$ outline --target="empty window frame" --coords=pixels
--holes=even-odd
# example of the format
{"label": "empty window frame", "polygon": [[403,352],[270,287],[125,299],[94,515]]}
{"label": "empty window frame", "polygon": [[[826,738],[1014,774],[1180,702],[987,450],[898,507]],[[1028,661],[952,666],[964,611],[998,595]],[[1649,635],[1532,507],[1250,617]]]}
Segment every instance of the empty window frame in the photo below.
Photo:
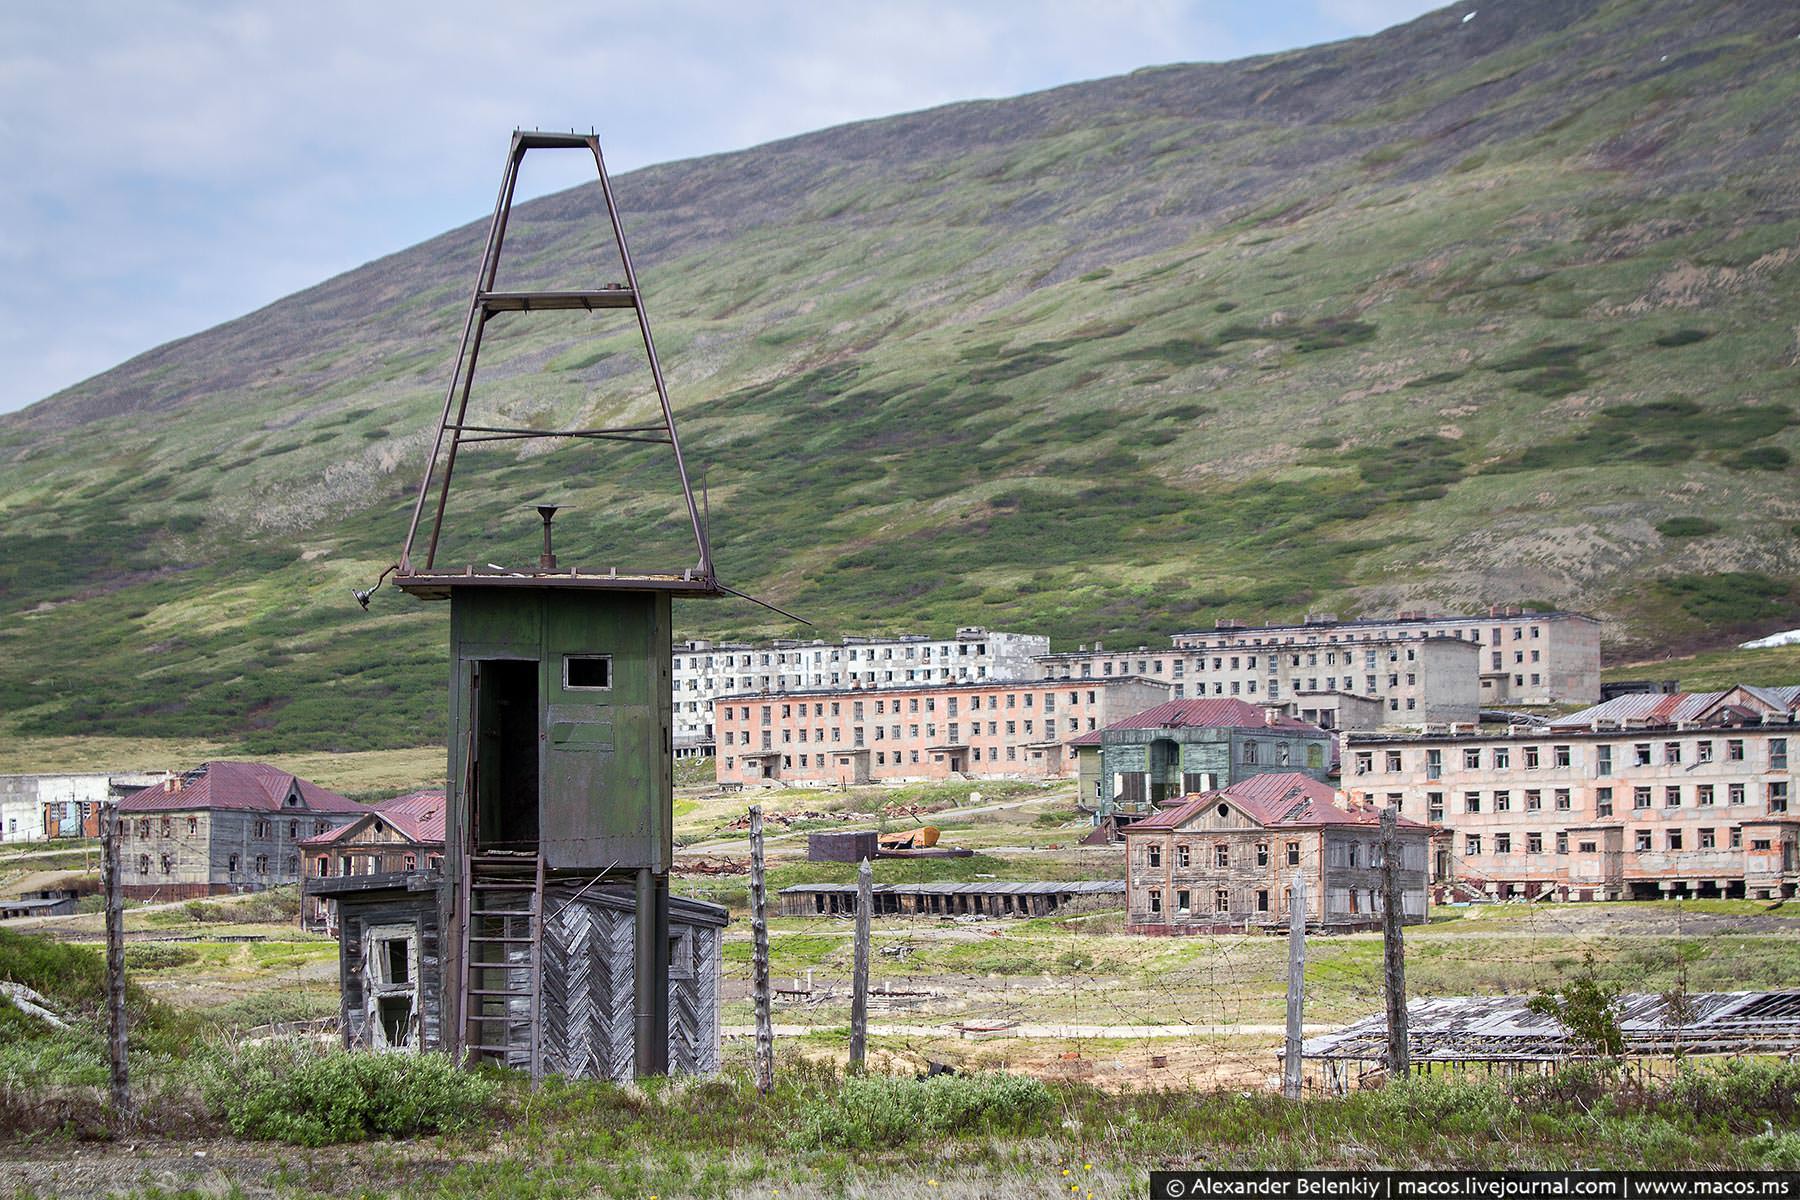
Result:
{"label": "empty window frame", "polygon": [[567,654],[563,656],[563,686],[564,690],[593,691],[610,690],[612,684],[611,655]]}
{"label": "empty window frame", "polygon": [[418,932],[415,924],[370,925],[363,934],[365,1023],[364,1038],[370,1048],[381,1050],[417,1050],[419,1046],[419,1005]]}

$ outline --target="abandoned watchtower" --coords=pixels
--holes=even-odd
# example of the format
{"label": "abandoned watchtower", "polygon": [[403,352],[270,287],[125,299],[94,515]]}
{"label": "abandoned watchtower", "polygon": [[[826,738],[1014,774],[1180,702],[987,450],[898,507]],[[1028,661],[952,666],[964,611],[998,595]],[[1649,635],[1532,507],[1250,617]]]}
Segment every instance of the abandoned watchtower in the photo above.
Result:
{"label": "abandoned watchtower", "polygon": [[[672,1038],[689,1045],[698,1031],[717,1041],[717,1003],[683,1006],[680,1029],[670,1029],[671,952],[685,959],[679,973],[693,975],[697,952],[710,953],[715,981],[722,910],[683,901],[679,928],[670,928],[672,780],[671,607],[673,598],[718,596],[708,543],[684,466],[667,393],[598,142],[593,135],[515,132],[458,355],[394,580],[398,588],[425,600],[449,600],[451,681],[444,870],[438,898],[441,931],[442,1046],[464,1061],[494,1061],[543,1073],[614,1078],[665,1072]],[[483,442],[490,453],[536,438],[573,439],[594,447],[627,442],[668,446],[696,556],[676,568],[618,564],[559,566],[553,540],[557,505],[539,504],[543,544],[536,562],[505,562],[510,551],[483,542],[455,567],[438,562],[458,451]],[[547,312],[603,317],[627,311],[634,317],[661,419],[554,429],[470,413],[476,362],[489,325]],[[520,166],[528,150],[570,150],[592,154],[621,281],[585,290],[501,290],[496,281]],[[472,523],[491,531],[531,519],[520,503]],[[560,456],[543,484],[565,484],[568,462]],[[677,1055],[689,1064],[714,1061],[705,1053]],[[629,528],[618,539],[639,544]]]}

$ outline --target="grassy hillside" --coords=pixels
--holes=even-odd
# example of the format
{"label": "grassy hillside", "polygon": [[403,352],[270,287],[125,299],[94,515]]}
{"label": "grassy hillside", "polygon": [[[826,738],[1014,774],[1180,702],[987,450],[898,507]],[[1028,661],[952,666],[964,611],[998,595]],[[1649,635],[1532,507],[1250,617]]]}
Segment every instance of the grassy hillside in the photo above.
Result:
{"label": "grassy hillside", "polygon": [[[1528,601],[1601,612],[1622,658],[1800,622],[1800,504],[1791,487],[1800,320],[1796,37],[1800,23],[1786,3],[1519,0],[1477,12],[1449,8],[1375,37],[1228,64],[1164,67],[1005,101],[951,106],[626,175],[617,185],[693,469],[705,479],[723,578],[810,617],[824,633],[995,625],[1037,628],[1059,640],[1146,640],[1212,620]],[[383,592],[366,615],[349,598],[395,556],[484,233],[473,224],[136,359],[0,423],[0,711],[18,734],[225,738],[254,753],[415,745],[442,737],[444,611]],[[502,444],[465,451],[444,556],[449,562],[523,561],[535,554],[533,500],[567,503],[558,549],[588,565],[688,562],[666,461],[646,447],[613,454]],[[493,325],[475,392],[482,415],[544,425],[628,420],[653,402],[617,317],[572,315]],[[502,286],[605,282],[592,195],[570,191],[516,213]],[[680,607],[683,635],[796,632],[736,602]]]}

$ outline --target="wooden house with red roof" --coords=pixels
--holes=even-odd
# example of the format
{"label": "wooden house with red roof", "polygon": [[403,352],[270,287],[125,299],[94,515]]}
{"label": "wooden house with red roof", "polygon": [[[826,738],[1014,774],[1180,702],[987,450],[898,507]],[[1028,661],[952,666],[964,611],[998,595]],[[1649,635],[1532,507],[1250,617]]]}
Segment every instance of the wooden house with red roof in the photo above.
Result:
{"label": "wooden house with red roof", "polygon": [[[1193,794],[1125,827],[1128,932],[1147,934],[1239,932],[1287,926],[1296,874],[1303,880],[1308,926],[1334,932],[1380,927],[1381,852],[1378,808],[1346,802],[1331,785],[1299,772],[1258,774],[1226,787]],[[1401,817],[1399,822],[1401,907],[1408,921],[1424,921],[1431,827]]]}
{"label": "wooden house with red roof", "polygon": [[302,841],[305,875],[302,922],[309,927],[335,929],[331,901],[316,893],[315,881],[334,877],[387,875],[441,867],[444,849],[446,796],[442,790],[418,790],[384,801],[349,823]]}
{"label": "wooden house with red roof", "polygon": [[153,899],[174,899],[259,890],[301,881],[301,844],[304,839],[327,833],[365,814],[366,806],[270,765],[250,762],[214,761],[123,798],[119,807],[122,886],[126,897]]}
{"label": "wooden house with red roof", "polygon": [[1226,787],[1259,774],[1297,772],[1323,781],[1335,760],[1333,735],[1316,725],[1296,719],[1280,707],[1259,705],[1233,698],[1171,700],[1066,742],[1078,760],[1078,802],[1094,815],[1096,825],[1108,830],[1155,812],[1156,807],[1185,795]]}

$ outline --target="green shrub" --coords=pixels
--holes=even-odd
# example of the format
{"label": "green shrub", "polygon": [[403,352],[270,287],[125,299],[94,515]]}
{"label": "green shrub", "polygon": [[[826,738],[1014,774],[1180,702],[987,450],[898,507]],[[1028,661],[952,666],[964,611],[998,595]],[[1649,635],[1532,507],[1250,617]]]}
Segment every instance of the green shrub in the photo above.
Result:
{"label": "green shrub", "polygon": [[1430,1129],[1448,1133],[1478,1133],[1502,1127],[1516,1116],[1516,1104],[1504,1088],[1492,1083],[1455,1077],[1422,1076],[1383,1089],[1371,1102],[1377,1111],[1396,1124]]}
{"label": "green shrub", "polygon": [[1724,1061],[1684,1067],[1669,1085],[1669,1102],[1699,1118],[1723,1121],[1736,1131],[1763,1130],[1770,1120],[1791,1124],[1800,1116],[1800,1062],[1770,1060]]}
{"label": "green shrub", "polygon": [[1727,465],[1739,470],[1759,470],[1778,471],[1785,470],[1792,462],[1792,455],[1784,448],[1772,446],[1749,447],[1727,460]]}
{"label": "green shrub", "polygon": [[923,1080],[874,1076],[846,1079],[840,1087],[803,1104],[790,1140],[795,1146],[864,1149],[902,1146],[912,1142],[955,1136],[1024,1132],[1045,1119],[1054,1107],[1053,1093],[1043,1082],[1021,1076],[1001,1075],[944,1076]]}
{"label": "green shrub", "polygon": [[1715,625],[1738,624],[1775,617],[1789,610],[1790,586],[1787,582],[1753,572],[1725,572],[1717,574],[1692,574],[1656,580],[1654,585],[1657,591],[1678,602],[1681,609],[1698,620]]}
{"label": "green shrub", "polygon": [[374,1053],[324,1049],[307,1038],[283,1038],[228,1050],[210,1065],[202,1080],[202,1093],[238,1136],[309,1146],[360,1140],[373,1136],[395,1137],[462,1130],[480,1121],[496,1097],[498,1087],[492,1080],[457,1069],[445,1055],[431,1054]]}
{"label": "green shrub", "polygon": [[129,944],[124,951],[128,970],[158,971],[176,968],[196,961],[200,955],[194,947],[161,943]]}
{"label": "green shrub", "polygon": [[269,889],[229,900],[191,900],[184,904],[181,911],[187,920],[200,923],[288,923],[298,918],[300,905],[298,888],[291,885]]}
{"label": "green shrub", "polygon": [[1583,970],[1561,988],[1537,993],[1526,1003],[1529,1011],[1554,1018],[1567,1030],[1571,1044],[1587,1054],[1618,1058],[1624,1052],[1624,1035],[1619,1022],[1618,987],[1597,978],[1594,955],[1589,951],[1584,960]]}
{"label": "green shrub", "polygon": [[1656,526],[1657,531],[1666,538],[1685,538],[1706,536],[1718,532],[1721,526],[1715,522],[1705,518],[1691,517],[1677,517],[1665,520]]}

